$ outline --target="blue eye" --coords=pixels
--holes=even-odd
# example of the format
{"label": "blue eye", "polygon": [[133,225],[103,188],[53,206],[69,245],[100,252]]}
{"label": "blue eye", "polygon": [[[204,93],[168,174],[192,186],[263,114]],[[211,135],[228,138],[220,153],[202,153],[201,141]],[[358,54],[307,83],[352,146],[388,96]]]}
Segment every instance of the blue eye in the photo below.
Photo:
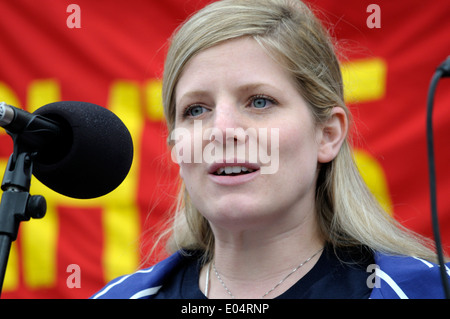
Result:
{"label": "blue eye", "polygon": [[272,106],[273,105],[277,105],[277,103],[273,98],[263,95],[258,95],[251,97],[249,103],[250,106],[257,109],[264,109]]}
{"label": "blue eye", "polygon": [[185,116],[194,117],[200,116],[202,114],[208,110],[204,107],[199,105],[194,105],[188,107],[185,112]]}
{"label": "blue eye", "polygon": [[252,103],[255,108],[265,108],[267,104],[268,100],[264,98],[258,98],[254,99]]}

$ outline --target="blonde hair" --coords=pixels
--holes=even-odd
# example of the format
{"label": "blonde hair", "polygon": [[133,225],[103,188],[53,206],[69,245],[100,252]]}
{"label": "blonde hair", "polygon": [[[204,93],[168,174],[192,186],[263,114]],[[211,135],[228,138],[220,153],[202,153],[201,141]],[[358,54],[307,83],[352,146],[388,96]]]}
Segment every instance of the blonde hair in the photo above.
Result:
{"label": "blonde hair", "polygon": [[[177,82],[187,62],[199,52],[224,41],[241,37],[250,37],[257,41],[266,52],[290,72],[294,78],[302,95],[308,103],[317,124],[327,120],[333,107],[338,106],[342,108],[350,115],[343,98],[343,85],[340,68],[331,38],[320,22],[309,8],[299,0],[225,0],[212,3],[195,14],[182,25],[173,36],[165,64],[163,83],[163,103],[169,134],[175,127],[175,105],[174,94]],[[365,245],[374,251],[390,254],[415,256],[436,262],[436,256],[432,250],[430,241],[404,228],[382,209],[378,202],[368,189],[359,172],[353,159],[350,142],[346,139],[334,161],[321,165],[316,186],[316,208],[320,229],[325,239],[335,247],[348,247]],[[196,249],[203,251],[206,261],[212,257],[214,250],[214,237],[208,222],[191,203],[189,195],[182,183],[171,228],[167,232],[171,237],[168,242],[168,251]]]}

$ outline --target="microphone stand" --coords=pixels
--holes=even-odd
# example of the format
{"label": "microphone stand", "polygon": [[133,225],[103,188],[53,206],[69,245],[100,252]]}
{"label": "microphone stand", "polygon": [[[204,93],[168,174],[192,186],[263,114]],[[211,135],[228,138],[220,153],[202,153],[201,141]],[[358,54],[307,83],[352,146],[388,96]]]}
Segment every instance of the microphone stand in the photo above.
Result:
{"label": "microphone stand", "polygon": [[10,157],[6,168],[1,187],[3,193],[0,205],[0,296],[2,289],[8,260],[12,242],[16,240],[18,234],[20,222],[27,221],[31,218],[41,218],[45,216],[46,210],[46,202],[44,196],[29,194],[33,165],[33,159],[37,153],[32,149],[35,148],[21,138],[21,134],[13,134],[7,133],[13,138],[14,144],[14,150]]}

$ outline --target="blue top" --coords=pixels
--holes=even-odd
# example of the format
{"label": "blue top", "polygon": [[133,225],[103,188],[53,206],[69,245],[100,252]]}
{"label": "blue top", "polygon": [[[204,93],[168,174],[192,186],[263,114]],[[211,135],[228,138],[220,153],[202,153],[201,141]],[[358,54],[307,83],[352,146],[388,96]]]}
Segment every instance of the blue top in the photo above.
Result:
{"label": "blue top", "polygon": [[[360,290],[356,296],[341,295],[342,299],[356,297],[376,299],[432,299],[445,298],[438,265],[416,257],[397,256],[375,253],[373,257],[374,264],[369,264],[365,271],[366,287],[370,290]],[[174,282],[173,278],[178,276],[184,264],[188,266],[184,271],[191,269],[188,260],[193,258],[178,252],[149,268],[143,269],[131,274],[119,277],[113,280],[91,298],[96,299],[131,299],[166,298],[204,298],[198,287],[198,276],[191,279],[192,287],[197,287],[188,294],[174,294]],[[311,273],[318,273],[316,268],[320,268],[321,261],[323,255],[309,273],[302,278],[307,277]],[[305,298],[331,298],[326,295],[296,295]],[[450,263],[446,263],[446,270],[449,280],[450,274]],[[294,284],[293,288],[289,289],[285,298],[289,298],[289,291],[297,291]],[[361,270],[358,274],[351,274],[351,276],[357,275],[361,279]],[[170,285],[173,288],[167,289]],[[283,298],[284,293],[279,297]],[[368,295],[364,291],[369,291]]]}
{"label": "blue top", "polygon": [[[372,290],[371,285],[367,285],[368,276],[371,274],[366,271],[368,265],[374,264],[373,254],[366,249],[353,251],[343,250],[344,249],[334,250],[331,245],[326,245],[324,250],[320,257],[312,269],[293,285],[279,296],[274,295],[276,299],[368,299]],[[200,257],[201,253],[192,252],[192,258],[188,257],[184,259],[170,277],[165,281],[163,286],[154,297],[157,299],[207,299],[199,287],[199,276],[202,265]],[[214,276],[213,271],[210,275]]]}

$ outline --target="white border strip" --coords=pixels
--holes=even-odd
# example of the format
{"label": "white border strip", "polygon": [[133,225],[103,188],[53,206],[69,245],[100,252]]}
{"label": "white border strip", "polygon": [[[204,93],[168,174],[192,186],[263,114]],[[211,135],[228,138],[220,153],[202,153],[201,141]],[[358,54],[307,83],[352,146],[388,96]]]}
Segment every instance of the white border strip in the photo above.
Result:
{"label": "white border strip", "polygon": [[377,276],[385,281],[394,291],[401,299],[409,299],[405,293],[403,291],[391,277],[379,268],[376,268],[375,271]]}

